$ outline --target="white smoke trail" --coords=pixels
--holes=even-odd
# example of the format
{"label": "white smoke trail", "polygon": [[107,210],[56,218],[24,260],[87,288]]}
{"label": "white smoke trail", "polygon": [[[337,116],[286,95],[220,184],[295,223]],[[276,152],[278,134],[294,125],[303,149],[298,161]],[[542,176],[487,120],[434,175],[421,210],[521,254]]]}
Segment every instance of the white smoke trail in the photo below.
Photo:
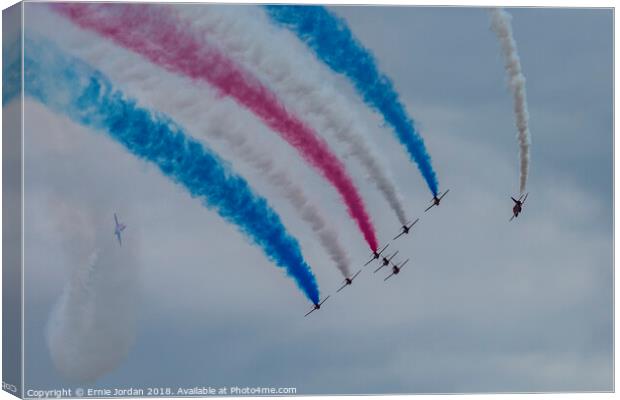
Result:
{"label": "white smoke trail", "polygon": [[285,171],[276,169],[270,157],[264,153],[258,152],[246,141],[241,142],[226,132],[215,129],[209,131],[212,136],[221,138],[228,141],[232,145],[235,141],[239,144],[231,147],[239,157],[262,172],[270,183],[281,190],[284,195],[299,213],[302,219],[308,223],[317,235],[322,246],[328,253],[344,277],[350,277],[349,259],[344,249],[340,244],[338,237],[334,230],[329,225],[318,209],[308,198],[302,188],[294,183]]}
{"label": "white smoke trail", "polygon": [[[135,339],[136,309],[136,299],[138,271],[136,243],[120,248],[112,234],[113,223],[111,216],[107,214],[105,228],[94,228],[93,215],[80,214],[73,203],[70,208],[57,201],[57,206],[52,208],[49,214],[58,218],[57,235],[62,238],[70,275],[68,281],[61,296],[51,312],[46,331],[47,343],[54,366],[71,381],[91,382],[116,368],[126,356]],[[84,255],[88,248],[93,249],[89,256]]]}
{"label": "white smoke trail", "polygon": [[204,39],[222,47],[231,56],[267,83],[284,101],[290,109],[310,122],[320,131],[328,133],[347,146],[349,153],[362,165],[368,176],[378,189],[396,215],[401,224],[407,224],[407,219],[401,197],[386,169],[373,154],[373,148],[368,142],[367,127],[362,122],[355,107],[331,85],[326,84],[325,73],[319,62],[313,59],[304,48],[268,22],[264,13],[249,7],[231,7],[186,5],[177,8],[180,15],[195,25],[201,32],[208,32]]}
{"label": "white smoke trail", "polygon": [[183,77],[168,73],[138,56],[112,44],[90,33],[68,25],[66,21],[47,11],[38,14],[36,19],[47,22],[37,24],[38,29],[43,29],[47,37],[58,43],[61,48],[93,65],[147,107],[156,109],[169,115],[194,134],[223,140],[243,160],[262,172],[271,184],[279,189],[303,220],[308,223],[317,236],[321,244],[344,277],[350,276],[349,258],[336,233],[317,206],[312,203],[302,188],[293,181],[285,169],[276,169],[268,153],[259,151],[256,139],[268,134],[263,124],[228,98],[220,98],[209,88],[195,83]]}
{"label": "white smoke trail", "polygon": [[525,82],[526,80],[522,72],[521,64],[512,30],[510,14],[499,8],[495,8],[491,10],[491,26],[500,41],[505,63],[505,68],[509,78],[509,84],[513,95],[514,111],[518,133],[518,138],[520,149],[520,193],[525,194],[529,167],[529,149],[531,142],[528,124],[529,117],[527,104]]}

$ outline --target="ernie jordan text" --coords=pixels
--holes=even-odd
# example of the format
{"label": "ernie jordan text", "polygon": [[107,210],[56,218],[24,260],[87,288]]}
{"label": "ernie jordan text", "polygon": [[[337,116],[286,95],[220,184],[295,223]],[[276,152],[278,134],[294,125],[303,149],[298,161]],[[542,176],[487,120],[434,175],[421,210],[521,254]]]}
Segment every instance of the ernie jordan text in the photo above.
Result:
{"label": "ernie jordan text", "polygon": [[145,394],[144,389],[134,388],[116,388],[112,389],[87,389],[87,397],[95,397],[118,396],[144,396]]}

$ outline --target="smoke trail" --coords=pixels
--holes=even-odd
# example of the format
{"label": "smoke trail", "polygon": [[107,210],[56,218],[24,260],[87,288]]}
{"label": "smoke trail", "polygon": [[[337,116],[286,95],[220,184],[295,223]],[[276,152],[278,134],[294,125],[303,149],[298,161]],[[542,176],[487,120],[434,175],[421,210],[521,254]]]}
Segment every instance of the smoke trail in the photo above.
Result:
{"label": "smoke trail", "polygon": [[[310,199],[301,186],[297,185],[285,170],[276,168],[268,153],[259,151],[256,147],[256,136],[266,130],[261,124],[231,101],[223,101],[212,95],[212,91],[194,87],[186,78],[169,74],[153,64],[143,62],[139,56],[78,28],[62,23],[55,14],[36,14],[38,25],[53,27],[42,31],[44,36],[60,43],[72,55],[90,64],[95,65],[114,82],[124,88],[125,92],[136,96],[137,100],[146,107],[157,109],[168,114],[193,133],[225,141],[239,157],[256,169],[262,172],[269,182],[280,190],[305,222],[307,222],[318,237],[320,243],[344,276],[350,276],[350,262],[347,253],[334,229],[322,212]],[[245,123],[244,118],[247,114],[253,121]],[[245,126],[257,126],[249,131]]]}
{"label": "smoke trail", "polygon": [[307,56],[307,51],[293,43],[270,26],[263,13],[243,14],[242,7],[235,7],[234,14],[228,13],[220,7],[207,7],[203,6],[184,6],[179,8],[180,14],[195,25],[205,30],[207,34],[206,40],[212,39],[225,49],[254,73],[264,79],[296,114],[315,119],[319,132],[327,132],[346,145],[351,153],[364,168],[370,180],[374,183],[395,213],[401,224],[408,223],[401,198],[392,179],[388,176],[386,169],[375,156],[367,140],[367,129],[354,107],[334,88],[326,84],[316,63]]}
{"label": "smoke trail", "polygon": [[3,106],[9,102],[13,98],[21,94],[21,74],[22,70],[21,65],[21,41],[10,42],[12,45],[3,45],[2,54],[3,52],[3,74],[2,78],[3,84],[2,102]]}
{"label": "smoke trail", "polygon": [[405,109],[390,79],[379,70],[373,55],[356,39],[344,20],[338,17],[321,6],[295,6],[265,5],[265,10],[273,22],[287,28],[293,32],[313,51],[315,55],[335,72],[345,75],[352,83],[366,104],[380,113],[386,123],[392,127],[395,134],[410,156],[416,163],[431,192],[436,196],[438,189],[437,178],[423,140]]}
{"label": "smoke trail", "polygon": [[84,28],[95,31],[107,38],[142,55],[152,62],[172,71],[183,74],[194,79],[209,82],[223,94],[234,98],[261,118],[264,123],[278,133],[290,144],[336,188],[347,207],[349,214],[357,224],[370,248],[374,251],[378,246],[374,228],[361,197],[343,165],[320,137],[302,121],[290,114],[273,93],[214,47],[206,45],[195,37],[196,33],[182,28],[187,24],[176,16],[170,8],[151,5],[105,4],[107,5],[75,4],[52,4],[60,13]]}
{"label": "smoke trail", "polygon": [[526,97],[525,78],[522,72],[521,64],[512,30],[510,14],[499,8],[495,8],[491,10],[491,27],[496,34],[500,42],[505,62],[505,68],[509,78],[509,84],[513,95],[514,111],[518,133],[517,137],[519,142],[520,152],[520,193],[525,194],[529,167],[529,147],[531,142],[528,124],[529,117]]}
{"label": "smoke trail", "polygon": [[[271,159],[264,154],[255,151],[253,146],[246,142],[236,146],[232,146],[238,155],[263,173],[271,184],[279,188],[301,216],[303,220],[310,224],[311,228],[317,235],[321,244],[330,256],[339,270],[345,278],[351,276],[348,256],[335,231],[328,225],[327,221],[317,207],[310,201],[301,187],[295,184],[284,170],[276,170]],[[235,138],[224,133],[224,137],[231,143]]]}
{"label": "smoke trail", "polygon": [[[137,244],[133,241],[127,242],[128,246],[118,247],[109,229],[105,232],[95,232],[93,221],[95,217],[86,211],[86,215],[77,215],[75,204],[68,207],[61,204],[49,214],[60,216],[57,233],[62,237],[68,254],[67,261],[71,265],[70,278],[61,296],[53,309],[47,324],[46,335],[47,343],[53,363],[62,374],[73,381],[90,382],[115,369],[125,358],[135,339],[137,280],[138,282]],[[67,221],[80,225],[79,229],[71,230],[62,225]],[[86,248],[92,249],[95,245],[90,257],[84,257],[83,253]],[[107,224],[100,224],[110,229],[111,224],[108,217]],[[90,240],[84,240],[85,230]]]}
{"label": "smoke trail", "polygon": [[278,216],[271,208],[266,200],[255,195],[245,180],[233,173],[226,163],[198,142],[188,137],[182,128],[166,117],[137,106],[134,100],[128,99],[119,91],[115,89],[107,78],[82,62],[63,55],[52,43],[40,43],[27,38],[24,63],[25,67],[25,92],[53,110],[65,114],[73,120],[94,129],[105,132],[136,156],[156,164],[163,174],[184,187],[194,197],[198,197],[207,208],[215,209],[221,217],[233,224],[254,243],[261,247],[268,258],[288,272],[311,302],[319,302],[319,293],[315,278],[303,258],[297,241],[287,233]]}

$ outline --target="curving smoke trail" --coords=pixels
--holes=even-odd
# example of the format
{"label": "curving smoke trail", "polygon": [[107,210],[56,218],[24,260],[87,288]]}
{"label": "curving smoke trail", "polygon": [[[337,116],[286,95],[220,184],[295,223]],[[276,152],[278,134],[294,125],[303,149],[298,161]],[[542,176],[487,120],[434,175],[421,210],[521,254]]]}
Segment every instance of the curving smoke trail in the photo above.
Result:
{"label": "curving smoke trail", "polygon": [[182,74],[196,80],[208,82],[219,90],[221,94],[232,97],[260,117],[262,121],[296,149],[306,161],[314,167],[331,183],[341,196],[351,216],[358,226],[371,250],[375,251],[378,246],[375,230],[359,193],[341,162],[331,151],[325,142],[305,123],[290,113],[273,93],[254,77],[243,70],[215,47],[207,45],[196,37],[197,33],[186,29],[187,23],[178,17],[171,8],[154,5],[64,3],[51,5],[54,9],[81,27],[91,30],[143,56],[152,62],[176,73]]}
{"label": "curving smoke trail", "polygon": [[279,188],[300,215],[302,219],[308,223],[317,235],[321,244],[330,256],[341,273],[346,278],[351,276],[349,259],[347,253],[334,229],[329,225],[326,219],[315,204],[310,201],[302,187],[294,183],[285,170],[276,170],[271,159],[265,153],[257,152],[254,147],[245,140],[237,145],[233,145],[234,137],[221,131],[213,131],[214,134],[223,133],[222,138],[226,139],[231,144],[237,155],[263,173],[272,185]]}
{"label": "curving smoke trail", "polygon": [[[223,101],[215,97],[212,90],[195,87],[184,77],[172,75],[152,64],[143,62],[139,56],[115,45],[107,41],[102,41],[93,34],[58,20],[60,17],[50,13],[37,13],[36,18],[39,23],[36,29],[44,36],[53,40],[73,56],[98,67],[100,71],[147,107],[157,109],[169,115],[194,134],[225,141],[237,156],[264,174],[269,183],[279,189],[303,220],[309,224],[321,244],[341,273],[346,277],[350,276],[350,262],[346,251],[334,229],[317,205],[312,202],[301,186],[296,184],[285,169],[278,169],[268,153],[257,148],[256,136],[266,129],[246,112],[240,112],[239,107],[231,101]],[[246,114],[253,121],[246,121]]]}
{"label": "curving smoke trail", "polygon": [[415,127],[390,79],[380,71],[372,53],[363,46],[353,34],[345,21],[321,6],[298,6],[264,5],[265,10],[273,22],[289,29],[314,52],[316,56],[334,71],[347,77],[352,83],[366,104],[381,114],[385,122],[392,127],[395,134],[410,156],[415,161],[432,194],[437,196],[438,184],[436,175],[422,137]]}
{"label": "curving smoke trail", "polygon": [[491,16],[491,27],[496,34],[500,42],[505,62],[505,68],[508,75],[510,88],[513,95],[514,111],[518,135],[517,134],[520,150],[520,193],[524,194],[526,190],[527,180],[529,168],[529,149],[531,141],[528,124],[529,118],[526,95],[525,81],[525,77],[522,72],[521,64],[512,30],[510,14],[499,8],[495,8],[490,10]]}
{"label": "curving smoke trail", "polygon": [[356,158],[396,215],[401,224],[407,224],[407,219],[401,197],[383,165],[373,154],[372,148],[367,139],[369,135],[354,106],[334,88],[325,84],[325,78],[316,62],[309,57],[305,48],[294,43],[271,26],[263,12],[246,12],[240,7],[234,7],[234,15],[228,8],[218,7],[192,6],[179,7],[179,13],[205,33],[205,40],[213,40],[252,72],[264,79],[296,114],[303,115],[306,119],[313,118],[318,131],[328,133],[347,146],[350,154]]}
{"label": "curving smoke trail", "polygon": [[[52,361],[58,370],[72,381],[91,382],[116,368],[124,359],[135,340],[136,310],[138,279],[137,244],[133,241],[130,246],[118,247],[109,229],[101,233],[95,226],[93,213],[82,206],[77,213],[75,204],[65,205],[61,201],[50,215],[60,215],[57,232],[63,239],[68,257],[70,278],[52,311],[47,324],[46,338]],[[110,228],[109,218],[104,224],[96,224]],[[91,249],[90,257],[85,256],[86,249]]]}
{"label": "curving smoke trail", "polygon": [[228,165],[212,152],[186,135],[183,129],[165,116],[140,107],[135,102],[116,89],[106,77],[81,61],[65,55],[52,43],[32,40],[27,37],[24,57],[25,93],[39,101],[56,112],[63,113],[76,122],[106,133],[135,156],[155,164],[164,175],[182,186],[194,197],[199,198],[206,207],[214,210],[227,221],[236,225],[241,232],[262,249],[269,259],[287,271],[310,301],[319,302],[319,292],[315,278],[302,256],[299,245],[295,239],[288,234],[279,217],[271,208],[266,200],[254,194],[246,181],[232,172]]}

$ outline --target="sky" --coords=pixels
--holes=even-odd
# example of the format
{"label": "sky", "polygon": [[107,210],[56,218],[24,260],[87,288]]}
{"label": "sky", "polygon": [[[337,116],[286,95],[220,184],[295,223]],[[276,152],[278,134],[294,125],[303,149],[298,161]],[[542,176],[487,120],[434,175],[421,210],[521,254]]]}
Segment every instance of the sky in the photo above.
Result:
{"label": "sky", "polygon": [[[419,173],[378,117],[363,105],[345,78],[331,75],[325,82],[345,94],[371,129],[375,153],[390,168],[411,218],[422,217],[412,234],[390,245],[411,263],[399,276],[386,282],[368,267],[350,287],[335,295],[342,278],[309,229],[267,181],[219,141],[207,142],[267,199],[299,242],[324,295],[333,294],[323,308],[304,319],[310,306],[292,282],[235,229],[160,174],[156,168],[131,156],[104,134],[84,128],[30,100],[25,101],[25,367],[27,388],[46,389],[78,385],[55,366],[45,339],[50,316],[72,276],[82,270],[94,248],[113,244],[113,212],[126,224],[123,252],[112,257],[109,268],[98,271],[108,282],[98,289],[119,294],[120,301],[102,304],[111,314],[106,332],[125,331],[118,362],[88,387],[138,387],[249,386],[296,387],[298,394],[318,394],[609,391],[613,389],[612,119],[612,11],[603,9],[509,9],[527,86],[532,142],[528,201],[521,216],[509,224],[513,196],[518,189],[518,150],[511,102],[498,41],[489,27],[489,13],[481,8],[365,7],[331,7],[375,55],[381,68],[390,76],[426,141],[442,190],[451,189],[441,206],[424,213],[431,196]],[[275,164],[287,167],[329,216],[357,269],[367,260],[368,249],[333,191],[276,136],[267,132],[256,143],[271,152]],[[383,243],[398,233],[399,223],[343,146],[334,145],[360,189]],[[26,3],[26,29],[47,29],[32,3]],[[240,118],[251,129],[262,129],[239,107]]]}

